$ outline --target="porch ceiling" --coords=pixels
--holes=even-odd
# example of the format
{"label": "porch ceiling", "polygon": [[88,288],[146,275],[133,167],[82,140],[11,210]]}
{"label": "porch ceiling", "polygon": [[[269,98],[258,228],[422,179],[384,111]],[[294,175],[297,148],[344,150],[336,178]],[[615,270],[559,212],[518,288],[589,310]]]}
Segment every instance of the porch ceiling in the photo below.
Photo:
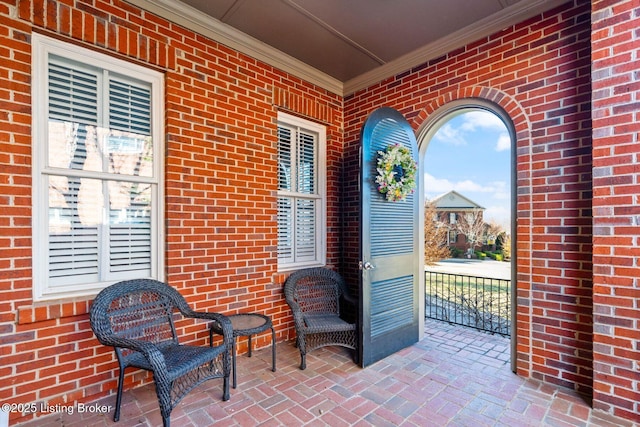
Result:
{"label": "porch ceiling", "polygon": [[343,96],[427,61],[561,4],[567,0],[281,0],[128,0],[134,4],[161,14],[172,20],[219,36],[214,39],[282,69],[280,62],[289,62],[295,74]]}

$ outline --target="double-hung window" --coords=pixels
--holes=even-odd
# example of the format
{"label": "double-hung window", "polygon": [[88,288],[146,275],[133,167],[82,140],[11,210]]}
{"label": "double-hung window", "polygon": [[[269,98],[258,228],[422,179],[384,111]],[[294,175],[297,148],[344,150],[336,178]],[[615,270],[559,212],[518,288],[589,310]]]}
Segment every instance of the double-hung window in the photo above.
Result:
{"label": "double-hung window", "polygon": [[162,189],[161,183],[163,146],[162,134],[163,76],[158,72],[85,49],[35,34],[33,38],[33,171],[34,205],[33,210],[34,300],[91,295],[111,283],[122,279],[151,278],[162,279],[163,266]]}
{"label": "double-hung window", "polygon": [[326,172],[325,160],[326,130],[325,126],[283,113],[278,114],[278,197],[277,201],[278,237],[278,264],[280,270],[311,266],[324,265],[326,254],[325,238],[326,194],[325,176]]}

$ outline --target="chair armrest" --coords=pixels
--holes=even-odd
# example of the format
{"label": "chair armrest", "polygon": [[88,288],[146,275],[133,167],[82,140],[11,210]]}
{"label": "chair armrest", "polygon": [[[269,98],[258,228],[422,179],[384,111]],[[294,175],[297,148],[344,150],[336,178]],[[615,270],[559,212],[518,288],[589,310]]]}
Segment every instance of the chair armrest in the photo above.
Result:
{"label": "chair armrest", "polygon": [[285,284],[284,292],[286,301],[290,308],[294,319],[295,326],[297,330],[302,330],[304,327],[304,323],[303,314],[301,309],[294,295],[295,291],[293,286],[288,286]]}
{"label": "chair armrest", "polygon": [[302,311],[299,304],[298,305],[297,301],[292,297],[286,299],[287,302],[292,312],[293,317],[296,330],[301,331],[305,329],[304,313]]}
{"label": "chair armrest", "polygon": [[104,337],[100,340],[102,344],[119,348],[124,348],[142,353],[154,370],[154,374],[166,372],[167,368],[164,356],[154,344],[149,342],[111,336],[112,337]]}

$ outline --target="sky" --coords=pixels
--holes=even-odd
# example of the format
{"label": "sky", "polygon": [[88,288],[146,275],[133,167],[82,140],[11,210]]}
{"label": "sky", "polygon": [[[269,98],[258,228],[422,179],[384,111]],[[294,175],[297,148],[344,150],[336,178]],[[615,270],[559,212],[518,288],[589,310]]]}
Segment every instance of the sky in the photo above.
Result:
{"label": "sky", "polygon": [[458,115],[444,123],[430,141],[424,159],[424,186],[426,199],[430,200],[449,191],[454,190],[485,208],[484,217],[486,222],[495,221],[508,230],[510,222],[510,210],[511,142],[507,128],[497,115],[483,110],[475,110]]}

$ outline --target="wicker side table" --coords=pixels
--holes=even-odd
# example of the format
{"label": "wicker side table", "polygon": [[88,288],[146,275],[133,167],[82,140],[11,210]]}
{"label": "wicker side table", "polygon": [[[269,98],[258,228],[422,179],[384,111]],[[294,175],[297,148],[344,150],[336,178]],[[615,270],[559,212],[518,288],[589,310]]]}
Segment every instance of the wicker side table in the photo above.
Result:
{"label": "wicker side table", "polygon": [[[252,335],[259,334],[271,328],[272,340],[272,371],[276,373],[276,338],[274,329],[270,317],[256,313],[241,313],[227,316],[231,322],[233,330],[232,368],[233,376],[233,388],[235,389],[237,385],[236,370],[236,337],[243,336],[248,336],[248,356],[251,357],[252,353]],[[222,334],[222,329],[218,323],[214,321],[211,325],[209,332],[211,344],[213,341],[213,333]]]}

